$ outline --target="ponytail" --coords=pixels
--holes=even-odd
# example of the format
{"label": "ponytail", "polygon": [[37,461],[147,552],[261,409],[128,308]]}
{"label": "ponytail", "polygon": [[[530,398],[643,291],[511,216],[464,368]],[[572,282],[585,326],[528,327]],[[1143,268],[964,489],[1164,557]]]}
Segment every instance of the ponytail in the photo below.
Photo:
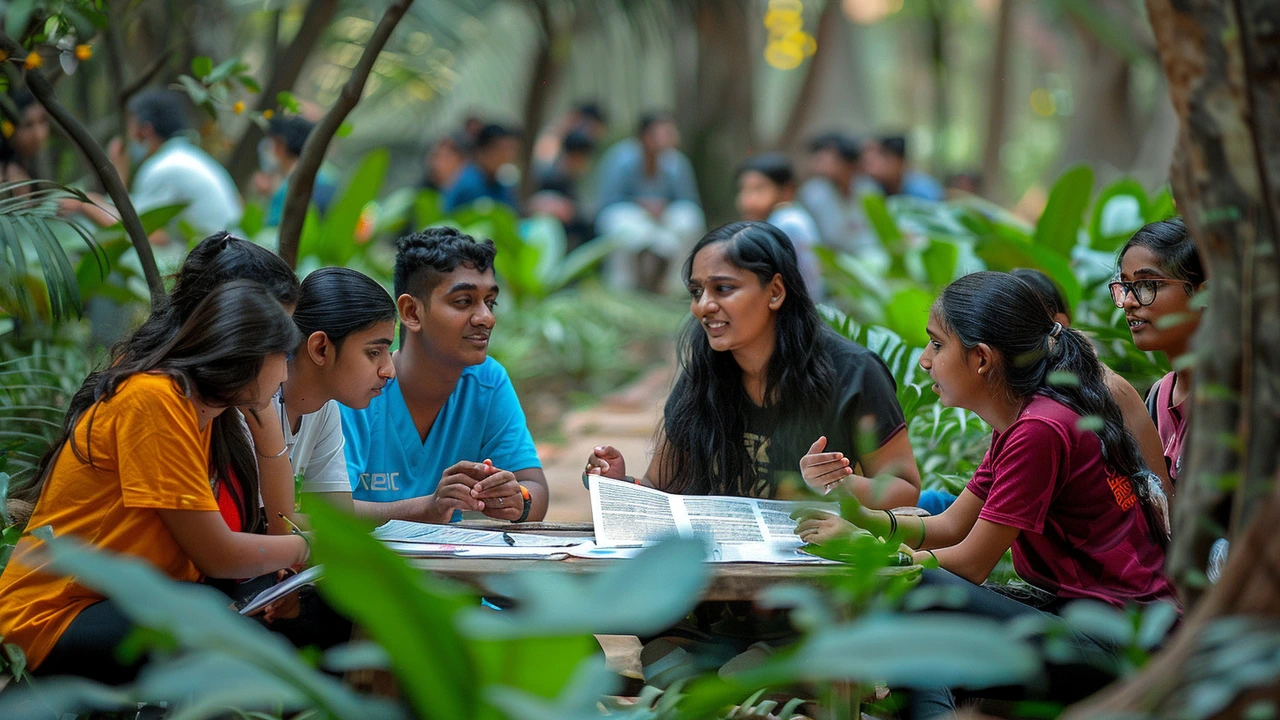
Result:
{"label": "ponytail", "polygon": [[1048,315],[1045,305],[1032,286],[1009,273],[979,272],[964,276],[943,289],[933,311],[968,349],[983,342],[1001,354],[998,379],[1014,399],[1027,399],[1039,394],[1062,404],[1084,418],[1097,418],[1099,422],[1092,429],[1101,442],[1103,459],[1111,470],[1130,479],[1134,495],[1139,499],[1154,538],[1164,544],[1168,533],[1160,530],[1161,498],[1155,496],[1144,475],[1149,473],[1136,442],[1124,424],[1123,415],[1106,382],[1105,370],[1087,337],[1075,330],[1063,327]]}

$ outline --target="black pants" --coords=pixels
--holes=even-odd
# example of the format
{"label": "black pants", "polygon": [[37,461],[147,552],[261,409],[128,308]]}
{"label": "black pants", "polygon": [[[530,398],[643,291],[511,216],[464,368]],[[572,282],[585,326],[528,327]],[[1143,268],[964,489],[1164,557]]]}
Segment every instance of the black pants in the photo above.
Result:
{"label": "black pants", "polygon": [[131,662],[122,662],[117,657],[117,649],[134,627],[111,600],[102,600],[82,610],[63,633],[49,654],[32,674],[38,676],[69,675],[82,677],[113,685],[125,683],[135,678],[144,661],[142,656]]}
{"label": "black pants", "polygon": [[[974,693],[967,696],[1013,701],[1032,698],[1049,700],[1066,704],[1091,695],[1114,679],[1111,674],[1097,667],[1100,661],[1113,656],[1117,651],[1079,633],[1071,632],[1070,637],[1079,660],[1064,664],[1046,661],[1046,676],[1043,683],[1033,688],[995,688]],[[955,588],[963,595],[963,602],[939,610],[1006,621],[1029,615],[1052,615],[1060,609],[1061,603],[1040,610],[982,586],[977,585],[944,570],[926,570],[920,587]],[[949,687],[910,691],[904,718],[911,720],[924,720],[940,717],[950,717],[955,713],[956,698]]]}

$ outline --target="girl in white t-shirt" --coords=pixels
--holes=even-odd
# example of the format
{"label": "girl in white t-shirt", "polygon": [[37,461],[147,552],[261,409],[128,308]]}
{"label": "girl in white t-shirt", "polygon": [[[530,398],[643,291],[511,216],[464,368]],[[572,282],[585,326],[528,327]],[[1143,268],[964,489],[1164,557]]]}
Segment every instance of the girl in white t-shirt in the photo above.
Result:
{"label": "girl in white t-shirt", "polygon": [[397,309],[388,292],[374,280],[354,270],[333,267],[316,270],[304,279],[293,319],[304,337],[289,361],[288,378],[274,398],[269,411],[247,419],[259,459],[262,495],[271,534],[289,533],[289,524],[279,518],[281,513],[296,521],[302,493],[323,494],[326,499],[351,509],[351,489],[347,472],[338,403],[357,409],[365,408],[395,374],[390,355]]}
{"label": "girl in white t-shirt", "polygon": [[821,302],[824,295],[820,264],[813,249],[820,244],[819,231],[813,218],[804,207],[793,202],[796,191],[795,175],[790,161],[783,155],[776,153],[765,153],[750,157],[740,167],[737,174],[738,192],[736,200],[738,210],[744,220],[769,223],[782,230],[795,247],[802,276],[811,296],[815,302]]}

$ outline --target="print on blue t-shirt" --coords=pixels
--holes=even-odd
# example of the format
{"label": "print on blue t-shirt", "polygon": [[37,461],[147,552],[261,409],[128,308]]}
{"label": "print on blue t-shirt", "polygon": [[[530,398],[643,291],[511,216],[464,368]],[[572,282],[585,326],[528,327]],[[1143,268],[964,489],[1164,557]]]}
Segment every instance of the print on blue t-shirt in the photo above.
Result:
{"label": "print on blue t-shirt", "polygon": [[424,443],[419,437],[396,379],[392,380],[364,411],[341,407],[342,426],[347,445],[346,458],[354,500],[388,502],[433,494],[445,469],[460,461],[479,462],[489,458],[497,468],[514,472],[541,466],[521,407],[506,370],[495,360],[489,357],[481,364],[464,369],[456,387],[436,417]]}

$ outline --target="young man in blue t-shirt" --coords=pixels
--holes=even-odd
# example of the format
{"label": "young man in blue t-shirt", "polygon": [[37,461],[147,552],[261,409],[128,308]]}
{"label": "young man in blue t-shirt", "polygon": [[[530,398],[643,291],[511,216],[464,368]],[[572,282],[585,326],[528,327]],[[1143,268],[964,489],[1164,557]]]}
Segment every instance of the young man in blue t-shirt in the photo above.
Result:
{"label": "young man in blue t-shirt", "polygon": [[452,228],[431,228],[399,240],[393,282],[401,323],[401,347],[393,356],[396,376],[365,410],[341,409],[347,464],[357,514],[381,521],[396,519],[438,523],[457,521],[461,511],[480,511],[492,518],[515,521],[542,520],[547,509],[548,487],[520,404],[504,367],[487,355],[488,340],[495,323],[493,310],[499,290],[492,271],[495,249],[492,241],[478,242]]}

